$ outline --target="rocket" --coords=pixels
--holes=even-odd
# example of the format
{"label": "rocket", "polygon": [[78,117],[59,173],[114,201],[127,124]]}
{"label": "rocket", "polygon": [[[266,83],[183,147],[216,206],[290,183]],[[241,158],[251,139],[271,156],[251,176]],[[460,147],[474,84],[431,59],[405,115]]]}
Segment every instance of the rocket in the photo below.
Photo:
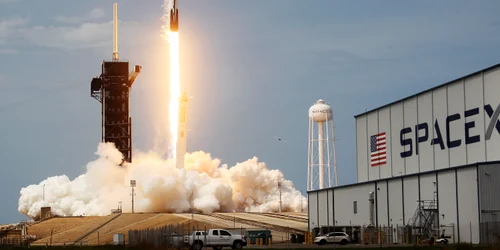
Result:
{"label": "rocket", "polygon": [[187,123],[188,119],[188,115],[187,111],[189,98],[186,92],[183,92],[179,100],[179,110],[178,114],[179,118],[178,123],[178,130],[176,150],[176,168],[184,168],[184,162],[185,156],[187,149],[187,137],[188,127]]}
{"label": "rocket", "polygon": [[178,31],[179,23],[179,19],[177,5],[177,0],[174,0],[173,8],[170,11],[170,31],[174,31],[176,32]]}

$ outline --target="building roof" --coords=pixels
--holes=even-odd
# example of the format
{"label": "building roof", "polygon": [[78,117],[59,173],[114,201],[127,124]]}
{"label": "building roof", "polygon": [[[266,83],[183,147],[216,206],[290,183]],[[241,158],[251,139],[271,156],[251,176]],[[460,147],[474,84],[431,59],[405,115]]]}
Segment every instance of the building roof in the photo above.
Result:
{"label": "building roof", "polygon": [[361,185],[371,184],[379,182],[383,182],[392,180],[397,179],[402,179],[410,177],[425,175],[455,170],[472,167],[476,167],[478,168],[485,165],[500,164],[500,161],[486,161],[482,162],[479,162],[463,165],[451,167],[426,171],[422,172],[418,172],[410,174],[394,176],[383,178],[358,182],[331,187],[320,189],[316,189],[307,191],[307,193],[311,193],[329,190],[333,190],[351,187]]}
{"label": "building roof", "polygon": [[410,96],[408,96],[402,99],[397,100],[392,102],[364,112],[354,116],[356,118],[372,112],[392,105],[396,103],[401,102],[408,99],[425,93],[442,87],[455,82],[461,80],[474,76],[498,67],[500,66],[500,63],[478,71],[467,75],[439,85],[429,89],[420,92]]}

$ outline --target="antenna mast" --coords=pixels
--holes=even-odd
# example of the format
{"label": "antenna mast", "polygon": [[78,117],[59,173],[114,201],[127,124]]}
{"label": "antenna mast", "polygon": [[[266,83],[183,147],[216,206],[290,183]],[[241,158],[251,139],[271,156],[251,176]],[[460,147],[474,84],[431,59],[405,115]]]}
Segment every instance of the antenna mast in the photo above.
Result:
{"label": "antenna mast", "polygon": [[118,19],[118,3],[115,2],[113,5],[113,59],[114,61],[118,61]]}

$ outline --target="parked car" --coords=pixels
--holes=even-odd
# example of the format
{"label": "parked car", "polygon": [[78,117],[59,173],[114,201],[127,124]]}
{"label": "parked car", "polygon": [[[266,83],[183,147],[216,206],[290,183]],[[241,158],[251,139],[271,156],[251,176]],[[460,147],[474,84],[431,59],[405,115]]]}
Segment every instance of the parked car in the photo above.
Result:
{"label": "parked car", "polygon": [[351,242],[350,236],[347,233],[343,232],[332,232],[325,235],[322,235],[315,237],[314,242],[319,245],[321,245],[333,243],[338,243],[342,245],[343,245],[347,244]]}
{"label": "parked car", "polygon": [[449,241],[447,241],[449,240],[443,237],[440,237],[436,239],[436,244],[440,244],[444,245],[448,244]]}

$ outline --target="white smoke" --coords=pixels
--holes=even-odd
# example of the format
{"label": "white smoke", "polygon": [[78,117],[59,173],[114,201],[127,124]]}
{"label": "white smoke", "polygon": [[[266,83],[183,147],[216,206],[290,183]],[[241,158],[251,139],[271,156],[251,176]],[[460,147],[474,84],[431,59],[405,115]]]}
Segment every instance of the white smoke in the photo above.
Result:
{"label": "white smoke", "polygon": [[279,210],[279,189],[277,184],[281,181],[282,201],[282,211],[300,211],[307,208],[306,198],[294,188],[292,182],[284,179],[283,173],[278,170],[270,170],[255,157],[232,167],[220,164],[220,160],[212,158],[210,154],[203,152],[187,153],[185,169],[175,168],[174,160],[162,158],[154,153],[135,153],[134,162],[123,167],[119,166],[122,158],[121,154],[111,143],[100,143],[97,151],[98,159],[87,164],[87,172],[72,180],[65,175],[48,178],[38,184],[22,188],[18,211],[34,219],[40,218],[40,207],[50,206],[54,215],[65,216],[100,216],[110,214],[111,210],[118,207],[118,203],[122,202],[123,212],[131,212],[131,193],[130,180],[136,179],[135,212],[179,212],[200,211],[206,213],[217,212],[275,212]]}

